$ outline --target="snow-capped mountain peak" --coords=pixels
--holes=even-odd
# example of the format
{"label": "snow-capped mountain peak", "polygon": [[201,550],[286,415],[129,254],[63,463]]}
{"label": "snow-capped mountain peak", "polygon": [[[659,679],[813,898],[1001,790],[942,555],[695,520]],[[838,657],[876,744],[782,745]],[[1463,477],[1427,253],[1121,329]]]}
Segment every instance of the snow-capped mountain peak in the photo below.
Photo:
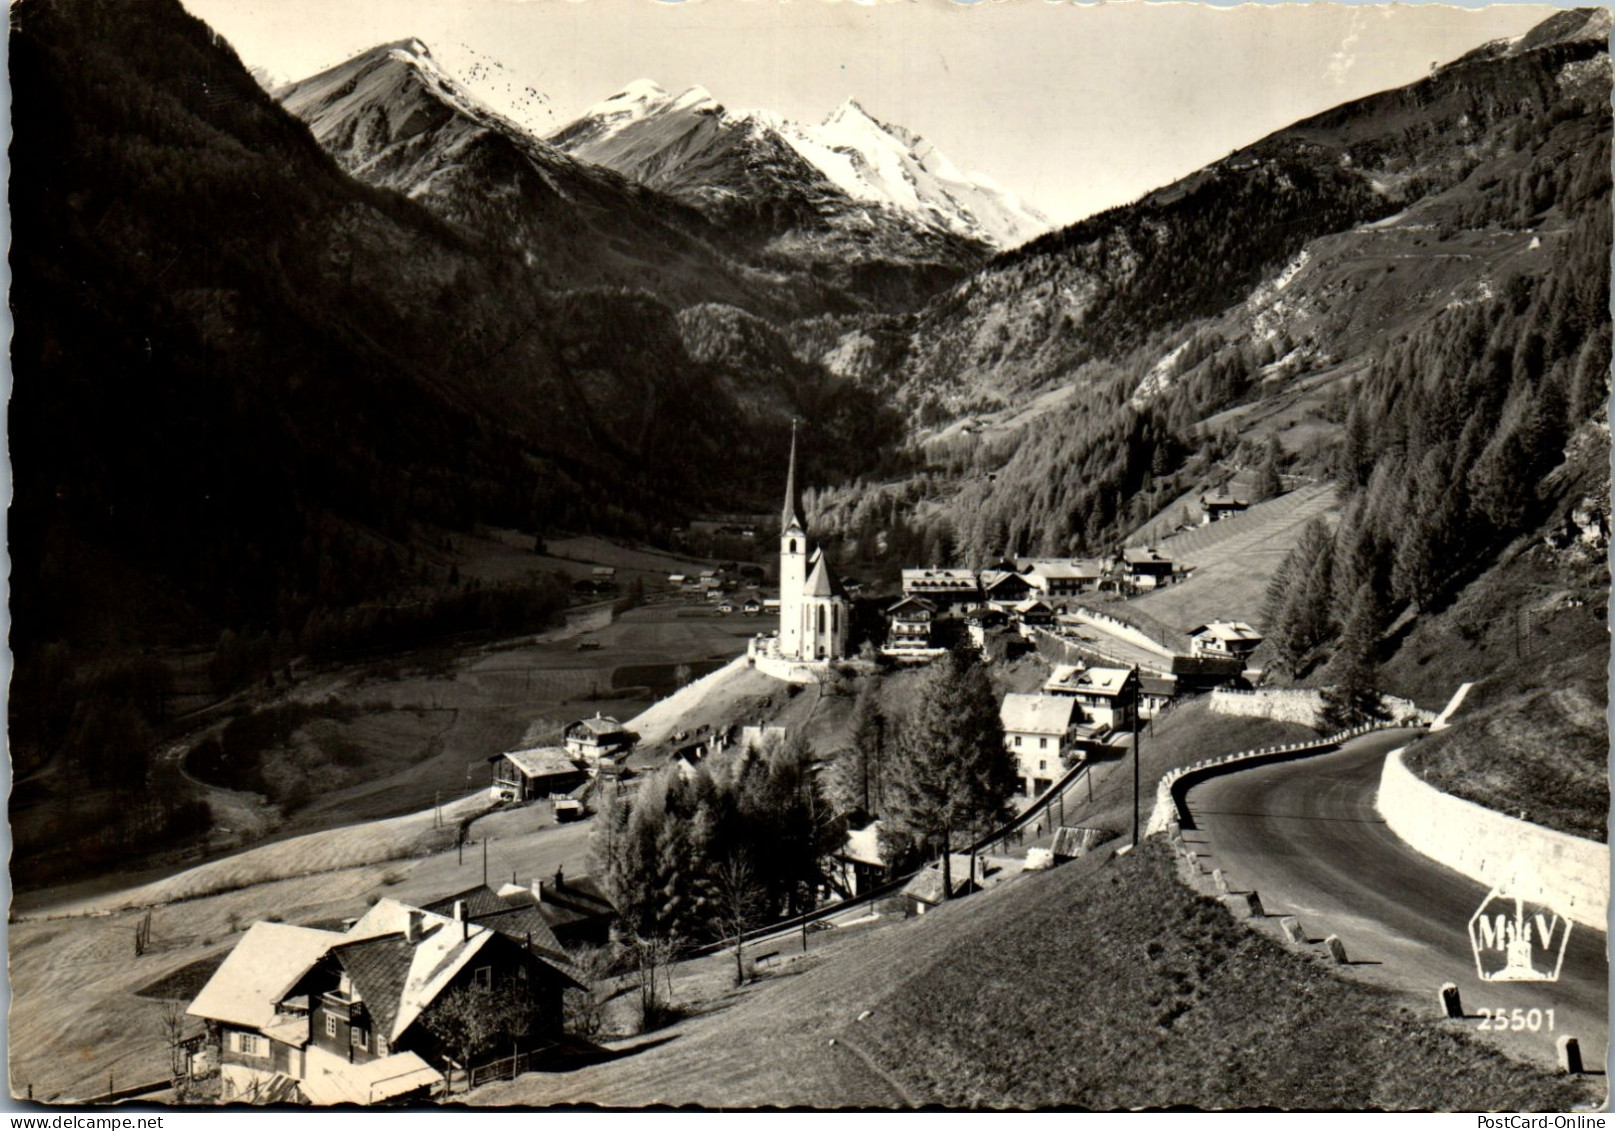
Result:
{"label": "snow-capped mountain peak", "polygon": [[[648,155],[677,153],[669,140],[708,122],[764,146],[785,145],[845,195],[862,204],[894,209],[930,227],[1001,248],[1016,245],[1047,229],[1051,221],[988,178],[966,174],[919,134],[877,118],[855,98],[849,97],[815,125],[801,125],[768,110],[726,110],[704,87],[692,87],[675,97],[651,80],[640,80],[585,111],[580,118],[554,135],[552,140],[577,156],[606,163],[633,177],[641,166],[654,169],[656,177],[667,177],[669,158]],[[688,146],[684,153],[706,152],[705,146]]]}

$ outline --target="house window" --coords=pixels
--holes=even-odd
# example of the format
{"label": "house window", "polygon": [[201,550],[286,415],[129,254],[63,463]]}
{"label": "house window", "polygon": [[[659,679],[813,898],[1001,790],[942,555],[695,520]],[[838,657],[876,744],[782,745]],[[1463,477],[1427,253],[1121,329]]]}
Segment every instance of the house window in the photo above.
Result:
{"label": "house window", "polygon": [[369,1044],[369,1037],[368,1030],[360,1027],[355,1027],[350,1030],[352,1045],[363,1050],[368,1050]]}
{"label": "house window", "polygon": [[517,969],[518,977],[523,981],[528,980],[529,974],[528,969],[524,966],[522,966]]}
{"label": "house window", "polygon": [[337,1032],[337,1021],[335,1016],[331,1014],[325,1014],[325,1030],[327,1037],[335,1037]]}
{"label": "house window", "polygon": [[1047,749],[1047,738],[1040,738],[1040,749]]}
{"label": "house window", "polygon": [[490,966],[478,967],[474,972],[474,981],[476,985],[486,988],[491,988],[492,984],[492,969]]}
{"label": "house window", "polygon": [[386,1057],[389,1053],[389,1048],[387,1039],[384,1034],[378,1033],[376,1037],[376,1051],[378,1056]]}
{"label": "house window", "polygon": [[793,554],[797,553],[796,541],[793,539],[788,541],[788,553]]}
{"label": "house window", "polygon": [[252,1056],[261,1056],[266,1054],[262,1046],[263,1039],[256,1035],[245,1033],[237,1033],[239,1050],[243,1055]]}
{"label": "house window", "polygon": [[1046,760],[1039,760],[1039,767],[1040,771],[1047,770],[1047,764]]}
{"label": "house window", "polygon": [[1022,737],[1018,735],[1014,737],[1014,745],[1019,748],[1022,744]]}

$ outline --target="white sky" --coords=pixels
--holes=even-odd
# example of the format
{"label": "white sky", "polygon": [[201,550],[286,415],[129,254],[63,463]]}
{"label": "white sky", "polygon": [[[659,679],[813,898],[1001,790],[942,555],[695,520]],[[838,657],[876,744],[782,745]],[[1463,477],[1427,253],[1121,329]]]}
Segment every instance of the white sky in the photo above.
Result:
{"label": "white sky", "polygon": [[1549,6],[1503,4],[1472,10],[1436,5],[1254,4],[1234,9],[1187,3],[1114,2],[1083,6],[1040,0],[987,0],[968,6],[945,0],[890,0],[878,3],[814,0],[184,0],[188,8],[225,36],[246,62],[284,78],[302,78],[379,43],[415,36],[443,54],[460,43],[496,59],[548,98],[556,129],[635,78],[651,78],[674,93],[698,83],[731,108],[767,108],[799,121],[817,121],[850,95],[878,118],[907,126],[931,140],[961,168],[986,173],[1063,224],[1130,200],[1300,118],[1358,96],[1407,83],[1489,39],[1519,34],[1555,11]]}

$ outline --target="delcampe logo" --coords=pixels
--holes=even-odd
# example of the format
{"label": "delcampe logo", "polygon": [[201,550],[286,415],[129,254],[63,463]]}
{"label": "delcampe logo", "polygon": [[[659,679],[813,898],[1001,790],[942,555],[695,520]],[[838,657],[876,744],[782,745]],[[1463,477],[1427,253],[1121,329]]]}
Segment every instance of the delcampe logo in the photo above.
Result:
{"label": "delcampe logo", "polygon": [[1485,981],[1557,981],[1573,924],[1546,905],[1498,887],[1493,888],[1469,922],[1469,933],[1479,977]]}

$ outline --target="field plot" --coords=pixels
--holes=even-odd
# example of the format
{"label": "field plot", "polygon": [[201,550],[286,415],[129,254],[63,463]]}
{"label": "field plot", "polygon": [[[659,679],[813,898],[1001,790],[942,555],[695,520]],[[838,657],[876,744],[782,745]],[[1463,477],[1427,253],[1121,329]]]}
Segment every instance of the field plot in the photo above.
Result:
{"label": "field plot", "polygon": [[643,579],[648,589],[665,588],[667,575],[675,573],[696,574],[714,563],[688,557],[681,557],[657,550],[626,548],[596,537],[582,536],[546,540],[544,553],[534,553],[534,536],[510,529],[480,528],[476,534],[458,533],[448,536],[452,556],[462,577],[490,584],[525,580],[535,573],[561,572],[574,579],[589,578],[597,565],[618,569],[617,583],[621,584],[634,577]]}
{"label": "field plot", "polygon": [[1159,542],[1160,553],[1196,567],[1190,579],[1135,599],[1128,603],[1164,623],[1183,629],[1217,618],[1259,623],[1268,583],[1309,522],[1320,515],[1332,519],[1337,506],[1333,485],[1304,487],[1274,500],[1252,508],[1242,516],[1201,527]]}

